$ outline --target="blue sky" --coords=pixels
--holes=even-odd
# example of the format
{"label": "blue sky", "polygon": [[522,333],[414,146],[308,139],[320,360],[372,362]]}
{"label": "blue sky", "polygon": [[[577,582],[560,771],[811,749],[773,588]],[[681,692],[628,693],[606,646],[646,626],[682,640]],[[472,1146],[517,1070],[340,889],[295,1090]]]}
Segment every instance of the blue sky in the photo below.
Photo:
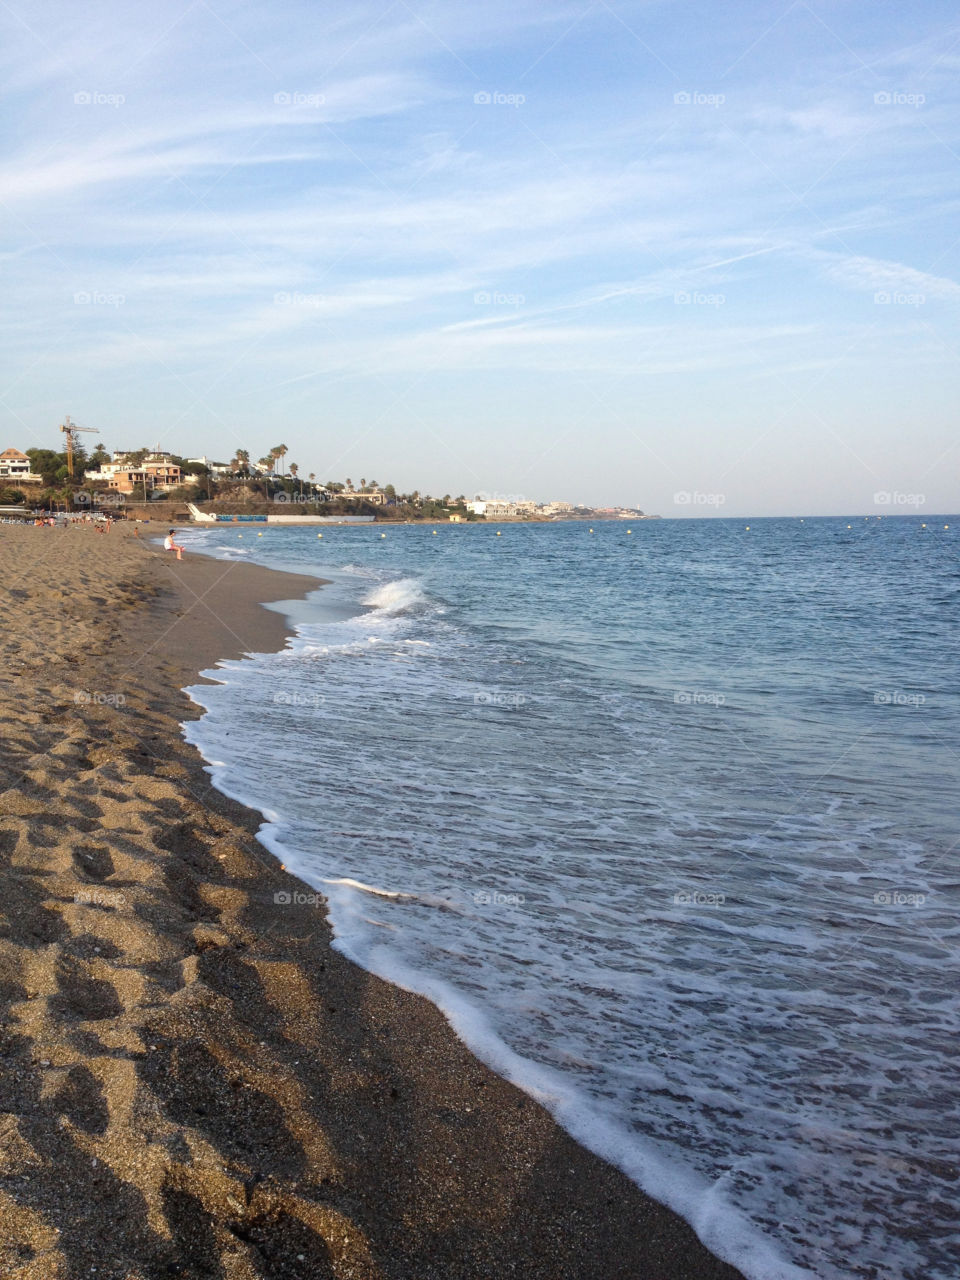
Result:
{"label": "blue sky", "polygon": [[723,7],[677,3],[372,3],[252,6],[194,0],[154,7],[8,2],[3,7],[4,144],[0,175],[5,308],[0,376],[0,446],[54,446],[64,412],[99,430],[109,448],[151,445],[223,458],[285,442],[304,473],[391,481],[401,488],[632,504],[667,516],[960,510],[957,425],[960,285],[960,20],[954,6],[848,2]]}

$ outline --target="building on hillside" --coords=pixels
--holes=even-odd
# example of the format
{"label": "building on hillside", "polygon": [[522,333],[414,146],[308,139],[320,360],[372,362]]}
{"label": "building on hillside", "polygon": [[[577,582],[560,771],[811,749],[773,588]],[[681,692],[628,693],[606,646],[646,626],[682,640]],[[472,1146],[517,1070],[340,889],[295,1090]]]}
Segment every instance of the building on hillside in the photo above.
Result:
{"label": "building on hillside", "polygon": [[182,472],[180,466],[172,461],[173,455],[159,451],[147,455],[140,464],[130,463],[124,453],[114,453],[114,461],[102,465],[98,471],[86,471],[85,482],[104,485],[109,489],[125,495],[145,496],[153,492],[171,490],[182,484]]}
{"label": "building on hillside", "polygon": [[5,487],[14,483],[30,484],[35,483],[42,483],[42,476],[32,472],[30,460],[26,454],[15,448],[11,447],[0,453],[0,481]]}
{"label": "building on hillside", "polygon": [[[206,456],[185,459],[187,462],[204,466],[215,479],[229,478],[233,473],[231,468],[228,464],[216,462],[206,457]],[[250,469],[261,474],[267,474],[258,464],[250,463]]]}
{"label": "building on hillside", "polygon": [[366,502],[376,505],[386,505],[387,501],[386,494],[381,490],[378,489],[374,490],[363,490],[347,491],[341,496],[353,499],[361,499]]}

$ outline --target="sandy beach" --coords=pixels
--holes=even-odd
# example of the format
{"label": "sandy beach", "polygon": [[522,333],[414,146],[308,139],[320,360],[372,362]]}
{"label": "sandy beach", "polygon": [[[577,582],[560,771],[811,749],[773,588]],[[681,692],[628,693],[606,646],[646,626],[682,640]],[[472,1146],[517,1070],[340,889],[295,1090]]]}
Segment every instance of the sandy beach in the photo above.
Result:
{"label": "sandy beach", "polygon": [[566,1135],[541,1107],[475,1060],[430,1003],[378,980],[332,951],[322,904],[274,901],[303,889],[255,840],[260,816],[217,793],[178,726],[198,712],[181,690],[218,659],[283,647],[287,624],[261,602],[305,595],[318,580],[190,555],[180,563],[122,523],[111,530],[0,527],[5,610],[2,641],[0,799],[0,1275],[11,1280],[157,1280],[169,1276],[261,1280],[541,1277],[545,1280],[736,1280],[737,1272],[710,1256],[687,1225]]}

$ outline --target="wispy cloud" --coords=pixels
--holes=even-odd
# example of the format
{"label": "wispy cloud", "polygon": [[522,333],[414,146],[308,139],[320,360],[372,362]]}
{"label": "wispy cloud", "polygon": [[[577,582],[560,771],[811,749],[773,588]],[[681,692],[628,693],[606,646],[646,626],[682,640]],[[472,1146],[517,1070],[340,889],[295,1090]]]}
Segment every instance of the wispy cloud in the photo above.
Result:
{"label": "wispy cloud", "polygon": [[[331,387],[330,416],[352,422],[358,387],[417,377],[418,413],[442,416],[456,394],[464,433],[482,430],[490,385],[521,419],[565,384],[606,384],[604,413],[631,419],[638,380],[646,380],[666,424],[698,411],[679,407],[699,386],[708,408],[744,401],[743,422],[779,411],[778,400],[850,348],[828,389],[841,398],[871,367],[895,399],[910,355],[928,367],[938,344],[947,380],[960,266],[953,230],[960,145],[952,64],[960,54],[953,29],[912,31],[858,3],[822,25],[799,5],[774,26],[760,6],[695,30],[669,7],[629,0],[614,6],[496,0],[484,6],[336,2],[320,11],[285,0],[280,10],[188,0],[163,14],[112,4],[87,15],[56,0],[43,21],[13,0],[0,65],[7,87],[7,140],[0,166],[0,220],[7,291],[19,304],[3,326],[11,432],[17,420],[42,422],[68,399],[109,430],[149,403],[157,422],[203,412],[215,452],[224,428],[294,435],[320,382]],[[887,308],[879,324],[872,294],[922,295],[927,311]],[[430,452],[409,465],[435,466]]]}

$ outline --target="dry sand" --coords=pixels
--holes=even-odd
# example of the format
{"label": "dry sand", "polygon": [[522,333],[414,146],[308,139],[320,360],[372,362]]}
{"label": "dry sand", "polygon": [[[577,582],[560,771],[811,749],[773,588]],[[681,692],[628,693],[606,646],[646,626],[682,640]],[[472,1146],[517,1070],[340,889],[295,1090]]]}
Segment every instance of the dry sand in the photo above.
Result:
{"label": "dry sand", "polygon": [[687,1225],[564,1134],[543,1109],[473,1059],[432,1005],[366,974],[332,951],[322,909],[274,905],[274,892],[301,888],[254,839],[259,816],[216,793],[178,725],[197,711],[179,690],[218,658],[283,646],[285,622],[257,602],[303,594],[314,580],[190,555],[180,564],[121,524],[109,532],[0,526],[0,579],[5,591],[0,679],[0,1275],[6,1280],[158,1280],[169,1277],[269,1280],[541,1277],[548,1280],[736,1280],[736,1273],[707,1254]]}

